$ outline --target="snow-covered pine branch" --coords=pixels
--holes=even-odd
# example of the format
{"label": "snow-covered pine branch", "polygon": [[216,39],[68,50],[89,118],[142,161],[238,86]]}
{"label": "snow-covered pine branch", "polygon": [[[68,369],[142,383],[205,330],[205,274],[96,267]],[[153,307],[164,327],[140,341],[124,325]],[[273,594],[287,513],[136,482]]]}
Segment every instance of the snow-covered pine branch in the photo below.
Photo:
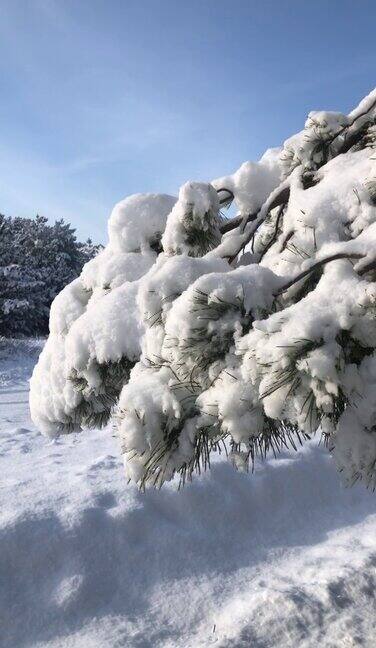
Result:
{"label": "snow-covered pine branch", "polygon": [[[210,464],[210,453],[225,447],[234,466],[245,469],[256,457],[301,442],[319,429],[347,483],[360,480],[374,489],[376,485],[376,173],[374,150],[376,139],[376,89],[349,116],[331,112],[311,112],[302,131],[285,142],[283,148],[268,150],[259,162],[245,162],[235,174],[207,183],[188,182],[180,190],[178,198],[152,194],[131,196],[115,206],[109,221],[109,243],[56,298],[51,309],[50,336],[32,376],[30,402],[33,420],[45,434],[57,435],[113,421],[119,433],[127,476],[142,488],[150,484],[160,486],[179,472],[182,481]],[[233,201],[239,214],[229,222],[219,210]]]}

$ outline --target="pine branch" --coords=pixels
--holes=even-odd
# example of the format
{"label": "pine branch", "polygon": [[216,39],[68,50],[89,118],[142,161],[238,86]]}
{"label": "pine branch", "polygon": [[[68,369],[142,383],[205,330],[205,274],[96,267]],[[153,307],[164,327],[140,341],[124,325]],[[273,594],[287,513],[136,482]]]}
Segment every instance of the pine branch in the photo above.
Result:
{"label": "pine branch", "polygon": [[[340,129],[331,139],[329,145],[332,145],[335,140],[336,139],[355,124],[358,119],[365,116],[373,110],[376,106],[376,98],[375,101],[364,111],[355,117],[350,124],[347,124]],[[336,156],[343,153],[347,152],[356,142],[357,136],[359,135],[359,131],[355,132],[356,133],[351,133],[349,139],[345,140],[339,149],[336,153]]]}
{"label": "pine branch", "polygon": [[217,193],[219,194],[221,192],[226,192],[229,196],[219,199],[219,204],[223,207],[228,207],[234,199],[234,194],[231,189],[225,188],[224,187],[222,188],[217,189]]}
{"label": "pine branch", "polygon": [[260,255],[259,262],[260,263],[262,259],[268,251],[276,241],[278,237],[278,232],[280,227],[280,223],[285,209],[286,204],[282,204],[278,212],[275,224],[274,232],[273,232],[272,236],[267,243],[264,248]]}
{"label": "pine branch", "polygon": [[[234,261],[240,252],[250,241],[271,210],[276,207],[288,202],[290,193],[290,187],[283,187],[278,195],[268,205],[269,197],[259,211],[248,215],[243,219],[239,216],[222,225],[220,229],[222,234],[229,232],[236,228],[241,227],[243,233],[248,223],[256,221],[255,226],[250,232],[246,239],[242,242],[237,251],[228,259],[230,264]],[[360,118],[366,116],[372,109],[376,107],[376,99],[365,111],[354,118],[350,124],[347,124],[340,129],[330,138],[323,143],[326,149],[330,152],[330,148],[335,140],[346,131],[352,127]],[[349,137],[344,141],[335,153],[335,157],[346,152],[359,141],[362,136],[362,128],[354,133],[350,133]],[[318,165],[318,169],[326,164],[328,156],[324,156],[322,163]],[[268,204],[266,213],[264,207]]]}
{"label": "pine branch", "polygon": [[[247,215],[246,217],[242,216],[238,216],[234,218],[229,220],[220,226],[220,230],[222,234],[230,231],[238,227],[243,224],[243,231],[247,224],[255,220],[256,220],[263,208],[262,206],[258,211]],[[290,187],[284,187],[278,195],[273,199],[268,207],[268,211],[265,215],[265,218],[271,210],[288,202],[290,191]]]}
{"label": "pine branch", "polygon": [[281,294],[287,290],[293,285],[301,280],[316,270],[320,268],[326,264],[332,261],[340,259],[360,259],[364,257],[364,254],[354,253],[338,253],[336,254],[321,260],[312,265],[310,268],[302,272],[294,278],[290,280],[279,289],[274,295],[275,297]]}

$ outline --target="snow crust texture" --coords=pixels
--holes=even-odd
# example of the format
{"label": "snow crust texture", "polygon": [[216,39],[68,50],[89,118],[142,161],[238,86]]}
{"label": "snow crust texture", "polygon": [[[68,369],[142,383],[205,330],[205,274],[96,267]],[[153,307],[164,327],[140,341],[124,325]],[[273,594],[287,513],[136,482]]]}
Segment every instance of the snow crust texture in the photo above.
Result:
{"label": "snow crust texture", "polygon": [[[51,308],[50,336],[31,379],[30,407],[33,420],[40,430],[52,436],[114,422],[121,440],[126,476],[141,487],[160,486],[178,473],[182,482],[209,465],[211,454],[225,448],[234,467],[245,470],[259,456],[299,444],[318,431],[331,452],[344,481],[349,484],[359,480],[372,489],[376,487],[376,275],[376,169],[375,164],[376,91],[372,91],[349,116],[335,112],[311,111],[302,131],[287,140],[281,148],[268,150],[258,162],[246,162],[233,174],[208,183],[188,182],[180,190],[178,198],[153,194],[131,196],[115,206],[109,220],[109,245],[83,268],[82,276],[64,289]],[[228,222],[220,210],[235,202],[240,215]]]}
{"label": "snow crust texture", "polygon": [[373,494],[356,485],[349,490],[341,487],[326,449],[310,441],[295,453],[284,452],[257,465],[254,475],[236,473],[223,457],[215,458],[211,470],[178,492],[179,475],[160,491],[152,489],[142,495],[133,484],[124,484],[117,440],[109,428],[44,440],[30,420],[28,410],[28,378],[41,346],[33,341],[0,346],[0,465],[2,484],[0,495],[0,648],[220,648],[321,648],[374,647],[375,621],[376,554],[375,550],[376,502]]}

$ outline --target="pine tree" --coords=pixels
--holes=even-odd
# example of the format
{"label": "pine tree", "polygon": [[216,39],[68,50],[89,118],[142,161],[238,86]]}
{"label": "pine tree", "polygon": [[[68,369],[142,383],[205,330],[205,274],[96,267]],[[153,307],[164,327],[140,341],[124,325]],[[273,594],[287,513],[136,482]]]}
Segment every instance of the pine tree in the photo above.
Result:
{"label": "pine tree", "polygon": [[[225,449],[235,467],[246,470],[260,456],[299,444],[318,431],[348,484],[358,480],[375,489],[376,483],[376,224],[374,148],[376,124],[376,91],[371,92],[349,116],[331,112],[311,112],[302,131],[285,142],[281,150],[269,150],[258,163],[245,162],[235,174],[207,183],[188,183],[181,188],[178,199],[159,195],[132,196],[115,207],[109,222],[110,243],[53,302],[50,337],[32,377],[31,409],[34,422],[51,435],[106,424],[112,418],[120,435],[127,476],[141,486],[160,485],[178,473],[182,482],[209,466],[211,453]],[[228,221],[221,211],[234,202],[239,214]]]}
{"label": "pine tree", "polygon": [[91,243],[85,246],[77,242],[73,229],[61,219],[50,227],[47,218],[37,215],[35,219],[5,217],[0,214],[0,334],[8,337],[23,335],[43,335],[47,333],[50,307],[52,301],[59,292],[80,273],[83,266],[98,250]]}

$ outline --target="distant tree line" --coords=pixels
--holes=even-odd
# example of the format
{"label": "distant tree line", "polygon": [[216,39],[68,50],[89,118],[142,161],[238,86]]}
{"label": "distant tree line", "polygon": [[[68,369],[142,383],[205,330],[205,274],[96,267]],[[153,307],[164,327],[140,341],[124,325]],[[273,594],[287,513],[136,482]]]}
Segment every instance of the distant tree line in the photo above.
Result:
{"label": "distant tree line", "polygon": [[90,239],[83,243],[77,241],[74,230],[69,223],[59,220],[52,225],[48,224],[48,219],[39,215],[35,218],[7,217],[0,214],[0,335],[7,337],[32,336],[41,336],[48,333],[49,310],[52,301],[62,288],[80,274],[83,265],[93,257],[102,246],[94,245]]}

